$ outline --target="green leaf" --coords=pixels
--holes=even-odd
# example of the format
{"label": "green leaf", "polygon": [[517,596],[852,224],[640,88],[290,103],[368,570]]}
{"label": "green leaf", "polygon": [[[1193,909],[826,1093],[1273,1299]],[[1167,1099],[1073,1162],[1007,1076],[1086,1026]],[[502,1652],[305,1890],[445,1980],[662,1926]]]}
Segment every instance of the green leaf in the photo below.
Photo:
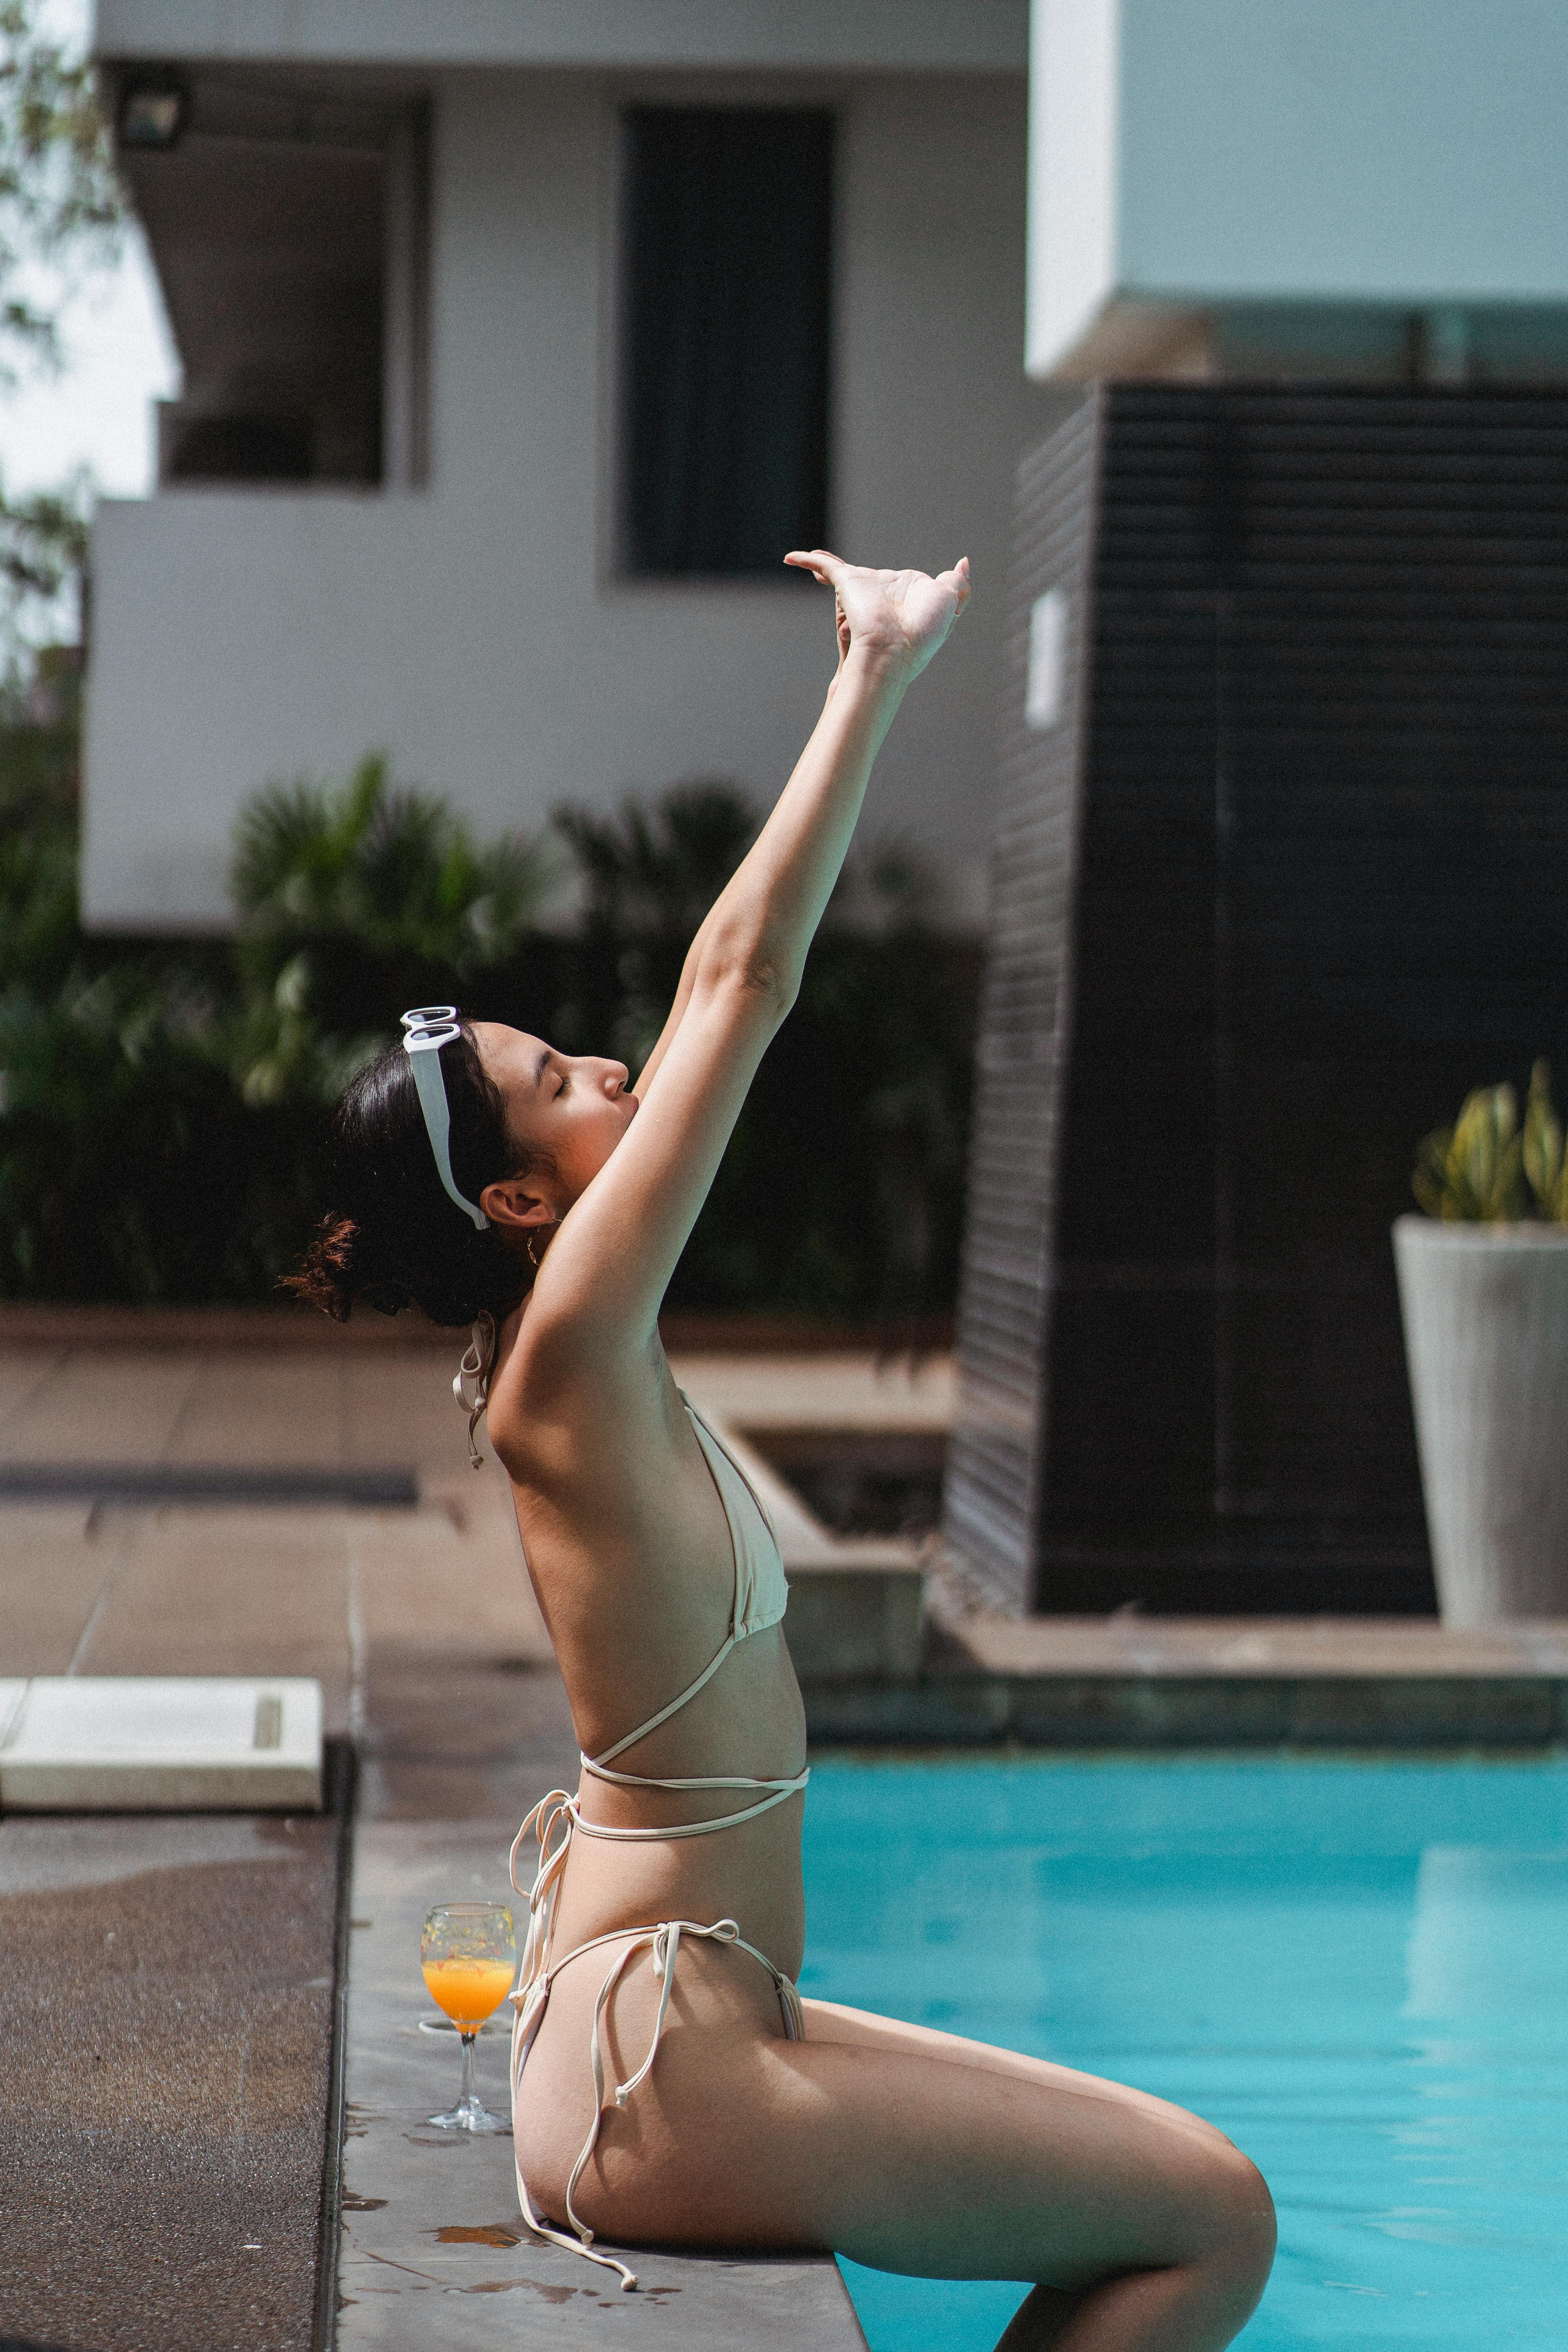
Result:
{"label": "green leaf", "polygon": [[1523,1161],[1525,1173],[1541,1215],[1551,1217],[1556,1213],[1553,1205],[1563,1170],[1563,1132],[1552,1103],[1550,1066],[1542,1058],[1533,1065],[1525,1115],[1523,1142]]}

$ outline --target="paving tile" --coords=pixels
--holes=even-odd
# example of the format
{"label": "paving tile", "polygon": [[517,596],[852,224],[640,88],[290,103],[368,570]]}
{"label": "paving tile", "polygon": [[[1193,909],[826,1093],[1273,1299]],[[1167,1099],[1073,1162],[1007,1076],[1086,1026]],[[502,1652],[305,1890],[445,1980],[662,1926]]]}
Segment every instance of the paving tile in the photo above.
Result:
{"label": "paving tile", "polygon": [[0,1749],[0,1802],[5,1809],[81,1812],[274,1809],[317,1810],[321,1801],[322,1732],[320,1688],[313,1681],[279,1677],[270,1679],[66,1676],[33,1678]]}
{"label": "paving tile", "polygon": [[477,1477],[465,1469],[447,1479],[426,1482],[424,1507],[418,1513],[355,1513],[348,1527],[361,1625],[366,1641],[412,1643],[510,1659],[549,1659],[550,1643],[527,1573],[509,1488],[501,1473],[489,1464]]}
{"label": "paving tile", "polygon": [[6,1444],[6,1424],[52,1375],[67,1352],[63,1344],[35,1343],[0,1346],[0,1450]]}
{"label": "paving tile", "polygon": [[847,1428],[944,1431],[952,1426],[957,1399],[953,1359],[947,1354],[930,1356],[912,1368],[906,1358],[882,1363],[869,1352],[810,1355],[675,1355],[669,1360],[678,1382],[705,1413],[739,1430],[773,1427],[781,1429]]}
{"label": "paving tile", "polygon": [[0,1459],[21,1462],[77,1461],[89,1454],[97,1460],[152,1461],[160,1457],[198,1376],[198,1357],[182,1351],[72,1349],[60,1351],[44,1377],[0,1425]]}
{"label": "paving tile", "polygon": [[[346,1460],[344,1409],[345,1365],[317,1354],[280,1354],[274,1357],[213,1351],[196,1359],[196,1374],[163,1446],[164,1458],[187,1463],[342,1465]],[[378,1456],[383,1463],[398,1460],[395,1446]]]}
{"label": "paving tile", "polygon": [[449,1353],[432,1348],[391,1356],[376,1352],[353,1356],[344,1365],[344,1429],[348,1458],[354,1461],[405,1460],[423,1474],[455,1476],[467,1467],[467,1418],[455,1402],[451,1383],[468,1341],[465,1333],[452,1333]]}
{"label": "paving tile", "polygon": [[97,1605],[118,1570],[124,1538],[79,1504],[47,1506],[0,1504],[0,1672],[23,1675],[64,1673],[70,1665]]}
{"label": "paving tile", "polygon": [[100,1675],[230,1674],[310,1675],[323,1684],[330,1733],[347,1727],[352,1665],[349,1612],[349,1526],[357,1515],[341,1508],[321,1509],[174,1509],[102,1514],[105,1528],[124,1531],[124,1559],[82,1645],[78,1670]]}
{"label": "paving tile", "polygon": [[1464,1632],[1422,1620],[1157,1619],[1142,1617],[1015,1619],[997,1611],[965,1609],[938,1585],[931,1602],[938,1622],[970,1660],[990,1671],[1049,1675],[1234,1675],[1243,1680],[1263,1674],[1313,1676],[1473,1675],[1480,1677],[1568,1671],[1568,1626],[1533,1624]]}
{"label": "paving tile", "polygon": [[577,1748],[563,1685],[553,1662],[462,1656],[444,1647],[368,1643],[362,1697],[360,1817],[392,1820],[447,1819],[509,1824],[509,1839],[540,1792],[552,1786],[575,1787],[578,1769]]}
{"label": "paving tile", "polygon": [[1537,1671],[1557,1677],[1568,1677],[1568,1624],[1562,1622],[1527,1622],[1515,1624],[1510,1630],[1518,1647]]}

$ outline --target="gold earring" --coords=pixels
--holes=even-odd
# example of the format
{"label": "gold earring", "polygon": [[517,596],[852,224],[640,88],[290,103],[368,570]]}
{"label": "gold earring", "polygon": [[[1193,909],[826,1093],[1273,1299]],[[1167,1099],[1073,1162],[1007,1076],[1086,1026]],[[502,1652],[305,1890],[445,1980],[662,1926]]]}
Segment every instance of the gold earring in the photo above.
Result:
{"label": "gold earring", "polygon": [[540,1263],[536,1247],[537,1234],[531,1231],[527,1237],[525,1244],[526,1254],[537,1272]]}

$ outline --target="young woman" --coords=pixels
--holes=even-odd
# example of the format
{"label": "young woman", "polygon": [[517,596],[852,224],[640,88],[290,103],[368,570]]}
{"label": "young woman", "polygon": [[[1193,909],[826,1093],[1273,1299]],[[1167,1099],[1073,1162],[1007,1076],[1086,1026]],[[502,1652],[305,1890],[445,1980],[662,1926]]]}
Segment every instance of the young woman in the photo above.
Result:
{"label": "young woman", "polygon": [[1273,2256],[1273,2209],[1259,2174],[1215,2128],[1157,2099],[1054,2064],[796,1996],[805,1927],[799,1845],[806,1771],[803,1709],[782,1631],[785,1582],[767,1520],[741,1474],[674,1384],[658,1335],[658,1308],[763,1054],[794,1003],[807,950],[852,837],[875,754],[909,687],[940,647],[969,596],[967,561],[937,576],[858,568],[821,550],[788,558],[835,588],[839,663],[816,731],[755,844],[696,936],[665,1028],[633,1092],[626,1067],[440,1009],[406,1016],[407,1040],[351,1085],[337,1112],[336,1199],[298,1286],[340,1315],[361,1295],[386,1307],[415,1300],[442,1323],[487,1319],[477,1378],[584,1754],[577,1792],[553,1791],[524,1826],[541,1840],[514,2037],[514,2139],[525,2212],[546,2235],[634,2279],[592,2241],[826,2248],[890,2271],[1037,2283],[1002,2342],[1076,2352],[1205,2352],[1230,2342],[1257,2304]]}

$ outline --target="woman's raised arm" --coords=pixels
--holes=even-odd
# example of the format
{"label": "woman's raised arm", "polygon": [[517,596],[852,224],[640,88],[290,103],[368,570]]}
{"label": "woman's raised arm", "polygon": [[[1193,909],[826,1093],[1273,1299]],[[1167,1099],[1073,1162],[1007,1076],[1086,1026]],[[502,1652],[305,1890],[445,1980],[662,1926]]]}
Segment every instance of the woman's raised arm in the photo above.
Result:
{"label": "woman's raised arm", "polygon": [[874,759],[907,688],[940,646],[969,596],[967,559],[934,579],[919,572],[867,570],[821,550],[790,558],[835,587],[840,664],[812,738],[753,845],[710,912],[688,957],[676,1005],[638,1083],[639,1112],[608,1160],[563,1219],[535,1285],[529,1321],[536,1333],[570,1327],[612,1343],[641,1341],[652,1330],[667,1284],[709,1190],[761,1056],[795,999],[806,953],[852,838]]}
{"label": "woman's raised arm", "polygon": [[934,579],[919,572],[879,571],[851,565],[825,550],[794,552],[784,560],[834,586],[839,661],[818,726],[757,840],[707,916],[688,953],[670,1014],[636,1083],[644,1100],[698,985],[699,976],[738,958],[757,974],[778,975],[792,1000],[805,957],[847,855],[875,757],[909,683],[936,653],[970,595],[968,559]]}

